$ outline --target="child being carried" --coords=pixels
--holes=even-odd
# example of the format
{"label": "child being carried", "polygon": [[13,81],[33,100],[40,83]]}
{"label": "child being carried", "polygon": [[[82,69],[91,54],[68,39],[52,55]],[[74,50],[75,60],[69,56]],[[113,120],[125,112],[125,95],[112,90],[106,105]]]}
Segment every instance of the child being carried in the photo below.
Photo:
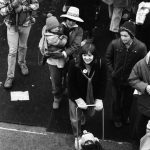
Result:
{"label": "child being carried", "polygon": [[[63,50],[67,42],[67,36],[63,34],[61,29],[60,24],[55,16],[53,16],[50,12],[47,16],[46,23],[42,30],[42,37],[39,43],[39,48],[43,57],[42,64],[46,64],[45,63],[47,60],[49,64],[60,66],[58,65],[63,66],[64,66],[65,62],[65,58],[66,58],[64,50]],[[63,67],[59,67],[61,68]]]}

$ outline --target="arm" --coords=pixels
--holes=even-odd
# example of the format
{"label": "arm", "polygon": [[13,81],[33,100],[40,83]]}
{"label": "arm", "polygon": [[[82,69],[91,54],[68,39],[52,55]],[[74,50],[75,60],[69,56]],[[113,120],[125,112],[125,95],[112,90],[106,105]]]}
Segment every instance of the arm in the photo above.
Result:
{"label": "arm", "polygon": [[78,68],[75,67],[75,63],[73,60],[70,64],[68,75],[68,83],[69,99],[70,99],[77,104],[77,106],[81,109],[87,109],[87,106],[85,101],[80,97],[79,92],[80,89],[79,88],[77,85],[79,84],[76,79],[77,79],[77,76],[76,75],[78,71]]}
{"label": "arm", "polygon": [[20,5],[20,1],[19,0],[15,0],[11,3],[12,2],[8,1],[7,2],[2,0],[1,1],[0,14],[3,16],[5,16],[9,14],[16,8]]}
{"label": "arm", "polygon": [[101,60],[101,65],[100,67],[100,62],[98,59],[98,68],[97,68],[98,70],[96,82],[94,83],[96,83],[93,93],[94,91],[94,98],[96,99],[100,99],[104,100],[105,96],[105,91],[107,79],[107,78],[106,63],[104,59],[102,57]]}
{"label": "arm", "polygon": [[105,58],[106,60],[106,64],[109,72],[112,73],[113,71],[113,65],[114,57],[114,53],[113,42],[111,42],[108,46],[106,52]]}
{"label": "arm", "polygon": [[79,29],[74,32],[77,32],[75,36],[75,38],[71,44],[65,51],[66,55],[69,56],[71,55],[80,49],[82,39],[83,35],[83,29],[81,28],[77,28]]}
{"label": "arm", "polygon": [[136,64],[133,68],[130,75],[128,81],[129,79],[129,84],[135,89],[139,91],[143,94],[145,93],[146,89],[146,88],[148,85],[148,83],[146,83],[140,79],[142,79],[141,69],[140,64],[140,62],[139,62],[137,63]]}
{"label": "arm", "polygon": [[72,60],[70,63],[68,73],[68,83],[69,97],[72,101],[74,101],[79,98],[80,98],[77,85],[78,84],[76,80],[77,76],[76,78],[77,68],[75,66],[75,62]]}

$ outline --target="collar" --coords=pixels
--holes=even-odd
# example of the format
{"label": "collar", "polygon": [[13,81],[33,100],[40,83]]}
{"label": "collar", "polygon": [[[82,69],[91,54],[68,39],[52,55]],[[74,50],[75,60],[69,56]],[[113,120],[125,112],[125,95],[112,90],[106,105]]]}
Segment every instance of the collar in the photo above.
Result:
{"label": "collar", "polygon": [[[79,26],[76,24],[70,29],[75,28],[77,28]],[[67,22],[62,22],[63,25],[68,28],[67,24],[65,23]]]}

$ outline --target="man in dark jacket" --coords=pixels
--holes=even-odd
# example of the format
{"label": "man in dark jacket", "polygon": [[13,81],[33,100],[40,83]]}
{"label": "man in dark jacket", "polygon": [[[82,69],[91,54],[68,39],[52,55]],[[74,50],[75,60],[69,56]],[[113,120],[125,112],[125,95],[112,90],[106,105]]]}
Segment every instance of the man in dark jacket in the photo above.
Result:
{"label": "man in dark jacket", "polygon": [[144,136],[146,129],[146,125],[148,121],[149,119],[150,121],[150,58],[150,51],[143,59],[136,63],[132,70],[132,71],[129,77],[129,82],[132,87],[138,91],[137,100],[137,106],[134,107],[137,107],[138,113],[135,114],[137,114],[135,120],[133,127],[134,131],[133,130],[134,139],[138,139],[138,140],[143,136]]}
{"label": "man in dark jacket", "polygon": [[10,0],[4,1],[6,0],[1,0],[2,7],[0,7],[0,14],[5,17],[4,21],[7,27],[7,38],[9,49],[8,60],[8,64],[7,77],[4,86],[6,88],[11,88],[14,80],[15,74],[15,70],[17,54],[18,51],[18,63],[21,70],[22,75],[26,75],[29,73],[28,68],[26,64],[27,43],[28,37],[30,32],[31,26],[35,21],[35,19],[32,15],[32,13],[33,11],[38,9],[39,7],[39,5],[38,0]]}
{"label": "man in dark jacket", "polygon": [[106,56],[106,61],[108,69],[112,83],[112,115],[115,127],[121,127],[123,122],[128,124],[129,120],[129,115],[130,109],[132,102],[133,89],[129,86],[128,82],[128,78],[131,71],[136,62],[143,58],[146,55],[147,49],[144,43],[135,38],[135,25],[134,23],[130,21],[126,21],[120,28],[120,38],[112,41],[109,45],[107,49]]}

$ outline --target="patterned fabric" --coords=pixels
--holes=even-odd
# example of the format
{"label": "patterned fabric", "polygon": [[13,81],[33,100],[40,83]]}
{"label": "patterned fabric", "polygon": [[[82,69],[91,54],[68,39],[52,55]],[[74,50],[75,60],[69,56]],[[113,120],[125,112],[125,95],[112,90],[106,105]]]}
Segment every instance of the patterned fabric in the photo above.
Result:
{"label": "patterned fabric", "polygon": [[[10,0],[6,2],[4,6],[5,6],[0,9],[0,13],[2,16],[6,16],[4,20],[4,21],[6,24],[7,25],[16,25],[16,24],[24,26],[28,26],[34,22],[35,22],[35,18],[32,17],[32,11],[38,10],[39,6],[38,0],[27,0],[21,1],[21,4],[19,4],[23,7],[23,11],[20,11],[22,12],[16,14],[14,8],[12,8],[11,1],[12,0]],[[18,22],[17,24],[16,22],[16,16],[18,19],[17,18]]]}

